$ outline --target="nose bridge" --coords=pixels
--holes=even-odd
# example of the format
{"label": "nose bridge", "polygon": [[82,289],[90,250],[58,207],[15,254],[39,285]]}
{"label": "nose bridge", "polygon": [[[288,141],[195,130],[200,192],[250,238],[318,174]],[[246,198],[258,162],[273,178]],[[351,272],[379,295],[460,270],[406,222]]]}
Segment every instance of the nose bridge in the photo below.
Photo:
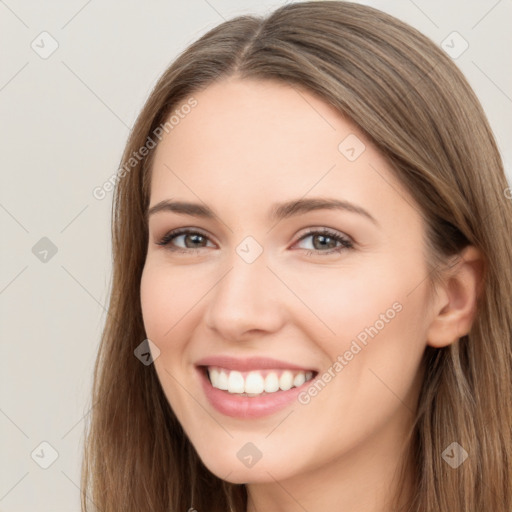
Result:
{"label": "nose bridge", "polygon": [[248,330],[262,330],[269,331],[278,329],[281,321],[282,310],[278,303],[278,291],[275,287],[275,277],[267,267],[267,261],[263,252],[255,257],[247,257],[251,250],[247,251],[248,246],[242,243],[231,255],[227,263],[227,269],[211,291],[205,316],[207,326],[218,331],[223,337],[234,339],[241,337]]}

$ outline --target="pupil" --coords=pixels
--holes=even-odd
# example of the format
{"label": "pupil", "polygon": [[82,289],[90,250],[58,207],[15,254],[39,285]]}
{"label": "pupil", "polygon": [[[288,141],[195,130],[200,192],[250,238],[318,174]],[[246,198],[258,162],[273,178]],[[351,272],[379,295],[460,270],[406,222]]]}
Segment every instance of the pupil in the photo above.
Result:
{"label": "pupil", "polygon": [[[203,236],[201,235],[195,234],[193,235],[189,235],[189,238],[186,237],[185,240],[186,246],[190,248],[191,246],[192,248],[194,247],[194,243],[199,242],[201,242],[201,239],[203,239]],[[190,245],[188,244],[188,240],[192,240],[192,245]]]}
{"label": "pupil", "polygon": [[327,241],[326,240],[331,242],[329,245],[329,243],[321,243],[318,247],[316,243],[312,244],[317,248],[315,249],[328,247],[329,248],[335,248],[336,241],[332,238],[328,236],[320,235],[316,235],[315,234],[314,239],[315,240],[321,239],[323,242]]}

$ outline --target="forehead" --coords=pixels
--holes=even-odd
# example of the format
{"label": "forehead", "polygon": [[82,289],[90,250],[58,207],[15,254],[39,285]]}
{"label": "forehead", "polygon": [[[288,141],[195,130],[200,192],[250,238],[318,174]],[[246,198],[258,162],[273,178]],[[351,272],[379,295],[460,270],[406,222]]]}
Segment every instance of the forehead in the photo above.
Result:
{"label": "forehead", "polygon": [[[308,91],[290,85],[267,80],[243,80],[231,78],[214,84],[194,95],[197,104],[173,129],[159,146],[157,153],[167,148],[175,152],[184,146],[194,147],[195,151],[179,155],[180,161],[196,162],[203,159],[221,158],[226,164],[232,161],[243,163],[240,169],[251,167],[251,161],[257,164],[268,163],[267,167],[284,170],[305,157],[317,163],[339,157],[338,143],[349,134],[357,132],[357,128],[342,119],[340,113]],[[325,142],[319,145],[321,138]]]}
{"label": "forehead", "polygon": [[193,96],[197,103],[195,107],[187,111],[164,137],[157,147],[152,171],[151,204],[172,197],[196,201],[200,198],[214,208],[221,205],[240,210],[304,196],[335,196],[358,203],[371,210],[371,205],[376,202],[391,215],[404,215],[413,200],[403,201],[407,194],[395,178],[384,158],[355,125],[343,117],[336,109],[308,91],[272,81],[241,80],[232,78],[214,84]]}

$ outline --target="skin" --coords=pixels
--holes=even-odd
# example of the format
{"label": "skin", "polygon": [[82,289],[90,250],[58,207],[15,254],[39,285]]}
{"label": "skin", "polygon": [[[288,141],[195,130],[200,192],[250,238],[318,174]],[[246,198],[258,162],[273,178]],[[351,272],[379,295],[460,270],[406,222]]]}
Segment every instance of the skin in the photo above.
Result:
{"label": "skin", "polygon": [[[150,215],[147,257],[141,281],[141,300],[146,334],[161,351],[154,365],[170,405],[206,467],[219,478],[248,485],[248,512],[267,510],[286,512],[335,510],[373,512],[391,510],[388,501],[399,485],[411,493],[410,482],[393,478],[406,448],[404,440],[413,418],[422,379],[421,357],[427,345],[444,347],[468,332],[473,318],[481,255],[471,246],[433,297],[428,294],[423,242],[424,230],[418,207],[392,173],[383,157],[352,123],[311,93],[269,81],[251,81],[230,77],[194,95],[199,104],[157,145],[152,174],[150,208],[165,199],[205,203],[218,215],[211,220],[167,211]],[[296,402],[271,416],[248,420],[223,416],[210,405],[202,390],[194,365],[199,358],[220,354],[272,357],[325,371],[350,348],[352,341],[397,302],[403,307],[306,406]],[[330,197],[349,201],[369,211],[378,224],[350,211],[321,209],[273,222],[267,217],[272,204],[304,197]],[[327,255],[317,235],[300,240],[309,229],[326,227],[352,239],[354,248]],[[263,253],[250,265],[237,254],[236,247],[249,235],[263,247]],[[356,160],[350,162],[337,147],[350,134],[356,135],[366,148]],[[170,230],[185,227],[200,230],[207,238],[177,237],[167,248],[156,243]],[[250,441],[262,452],[262,458],[249,469],[237,457],[238,450]],[[171,252],[172,244],[186,252]]]}

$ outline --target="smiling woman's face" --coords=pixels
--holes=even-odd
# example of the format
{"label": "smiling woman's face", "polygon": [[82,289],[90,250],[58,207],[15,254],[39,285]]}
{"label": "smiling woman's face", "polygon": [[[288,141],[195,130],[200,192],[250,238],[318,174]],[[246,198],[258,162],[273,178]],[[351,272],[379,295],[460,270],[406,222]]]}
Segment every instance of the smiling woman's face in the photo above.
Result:
{"label": "smiling woman's face", "polygon": [[[231,79],[220,82],[195,95],[198,104],[157,146],[152,172],[150,210],[158,205],[149,216],[149,244],[141,285],[141,299],[146,335],[161,351],[154,364],[167,399],[202,461],[218,477],[234,482],[270,482],[308,475],[364,472],[371,487],[375,467],[393,469],[414,411],[421,378],[420,361],[427,343],[427,330],[433,313],[429,307],[423,237],[424,227],[413,200],[395,179],[384,159],[356,128],[315,95],[273,82]],[[232,392],[247,388],[257,392],[267,384],[269,392],[259,396],[241,396],[211,387],[203,365],[223,368]],[[288,369],[294,368],[291,376],[300,387],[271,393],[282,374],[282,388],[290,386]],[[320,199],[353,205],[345,208],[320,208]],[[170,231],[187,228],[192,234],[177,233],[165,246],[158,244]],[[303,383],[298,369],[319,373],[314,381]],[[163,206],[162,202],[193,203],[198,207]],[[254,360],[252,366],[242,364],[255,357],[276,359],[281,362]],[[231,356],[234,360],[203,361],[214,356]],[[227,387],[217,368],[216,386]],[[255,370],[245,382],[235,370],[247,376],[250,369]],[[304,203],[281,208],[284,203]]]}

